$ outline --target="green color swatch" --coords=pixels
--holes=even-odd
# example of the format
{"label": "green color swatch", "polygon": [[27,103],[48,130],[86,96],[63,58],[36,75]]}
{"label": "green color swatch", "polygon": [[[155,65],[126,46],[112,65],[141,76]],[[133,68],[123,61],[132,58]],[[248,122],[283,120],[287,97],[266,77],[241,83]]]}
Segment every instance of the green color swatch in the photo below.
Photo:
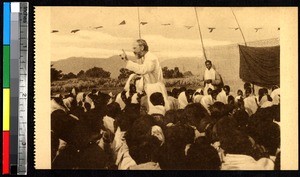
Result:
{"label": "green color swatch", "polygon": [[7,45],[6,47],[4,44],[3,49],[3,88],[9,88],[10,86],[10,46]]}

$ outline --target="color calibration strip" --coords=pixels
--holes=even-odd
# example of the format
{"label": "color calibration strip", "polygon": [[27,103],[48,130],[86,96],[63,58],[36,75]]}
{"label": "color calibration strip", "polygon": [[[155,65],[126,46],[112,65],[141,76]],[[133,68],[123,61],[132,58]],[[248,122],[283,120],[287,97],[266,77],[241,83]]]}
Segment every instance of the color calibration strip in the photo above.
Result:
{"label": "color calibration strip", "polygon": [[3,140],[2,145],[3,149],[2,154],[2,174],[14,174],[23,175],[27,173],[27,99],[28,61],[28,2],[4,2],[3,5]]}
{"label": "color calibration strip", "polygon": [[2,145],[3,149],[2,156],[3,157],[2,162],[2,173],[5,174],[9,174],[10,172],[10,12],[11,8],[10,3],[4,1],[3,6],[3,140]]}

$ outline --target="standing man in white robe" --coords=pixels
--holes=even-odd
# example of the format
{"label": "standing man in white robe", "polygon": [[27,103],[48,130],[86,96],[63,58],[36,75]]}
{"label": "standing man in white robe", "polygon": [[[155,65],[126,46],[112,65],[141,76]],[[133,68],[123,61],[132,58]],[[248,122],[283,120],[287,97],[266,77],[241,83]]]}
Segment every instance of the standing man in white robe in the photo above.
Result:
{"label": "standing man in white robe", "polygon": [[206,67],[203,78],[204,82],[204,95],[208,95],[207,91],[210,87],[213,91],[215,88],[214,86],[218,85],[222,82],[221,77],[218,72],[214,71],[216,70],[212,68],[212,62],[210,60],[206,60],[205,63]]}
{"label": "standing man in white robe", "polygon": [[[128,59],[125,53],[120,55],[122,59],[126,62],[126,68],[131,71],[132,71],[137,74],[142,76],[142,80],[145,92],[149,96],[147,87],[152,87],[149,85],[157,85],[157,86],[162,93],[166,104],[166,109],[169,110],[169,106],[167,92],[164,83],[162,68],[161,69],[160,63],[157,57],[149,51],[149,49],[148,45],[146,41],[142,39],[137,39],[133,44],[133,52],[138,60],[138,62],[136,63],[132,61],[128,60]],[[163,88],[162,90],[160,89]]]}

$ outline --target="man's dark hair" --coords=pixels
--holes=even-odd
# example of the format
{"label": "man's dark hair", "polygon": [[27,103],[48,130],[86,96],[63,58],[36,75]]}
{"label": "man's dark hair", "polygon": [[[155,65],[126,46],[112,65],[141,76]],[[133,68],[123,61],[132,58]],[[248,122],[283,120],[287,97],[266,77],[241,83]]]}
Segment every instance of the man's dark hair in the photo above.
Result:
{"label": "man's dark hair", "polygon": [[192,170],[219,170],[221,165],[221,163],[217,150],[212,147],[205,137],[202,137],[195,140],[197,141],[193,144],[192,144],[187,153],[187,169]]}
{"label": "man's dark hair", "polygon": [[245,90],[245,93],[247,93],[251,94],[252,93],[252,89],[249,87],[248,86]]}
{"label": "man's dark hair", "polygon": [[279,86],[277,85],[273,85],[272,87],[272,91],[274,91],[274,90],[279,88]]}
{"label": "man's dark hair", "polygon": [[157,137],[151,135],[151,129],[154,124],[151,115],[147,115],[140,118],[136,119],[125,135],[125,138],[129,149],[129,153],[131,156],[136,162],[138,164],[144,163],[152,161],[156,161],[156,157],[158,154],[158,150],[160,146],[160,142]]}
{"label": "man's dark hair", "polygon": [[138,46],[143,46],[144,47],[144,51],[147,51],[145,52],[149,51],[149,48],[147,42],[143,39],[139,39],[135,41],[140,45]]}
{"label": "man's dark hair", "polygon": [[154,92],[156,93],[152,93],[150,96],[150,102],[155,106],[159,105],[164,106],[165,104],[164,99],[162,93],[158,92]]}
{"label": "man's dark hair", "polygon": [[213,104],[214,105],[209,106],[209,109],[211,113],[211,117],[212,119],[217,121],[221,118],[225,116],[227,116],[228,113],[226,112],[225,105],[224,103],[218,101]]}
{"label": "man's dark hair", "polygon": [[161,154],[159,157],[159,162],[161,169],[166,170],[172,170],[185,169],[185,149],[186,145],[192,143],[194,140],[195,135],[194,130],[194,129],[189,126],[182,124],[179,123],[174,126],[173,126],[166,128],[165,133],[164,131],[166,141],[165,142],[162,148]]}
{"label": "man's dark hair", "polygon": [[228,117],[224,117],[217,122],[215,126],[216,126],[216,131],[217,139],[219,139],[221,148],[226,152],[224,153],[235,154],[247,155],[251,156],[253,155],[253,151],[252,144],[247,135],[239,130],[237,128],[235,121],[232,121],[232,119]]}
{"label": "man's dark hair", "polygon": [[229,85],[225,85],[224,88],[225,89],[227,89],[230,93],[230,86]]}
{"label": "man's dark hair", "polygon": [[186,106],[184,110],[184,115],[183,115],[185,122],[186,120],[188,124],[196,127],[199,128],[201,119],[208,116],[208,113],[206,109],[199,103],[194,103]]}
{"label": "man's dark hair", "polygon": [[117,102],[113,102],[107,105],[107,115],[110,117],[115,119],[117,115],[119,115],[121,113],[121,109],[119,104]]}
{"label": "man's dark hair", "polygon": [[209,60],[207,60],[206,59],[205,64],[208,63],[212,64],[213,63]]}

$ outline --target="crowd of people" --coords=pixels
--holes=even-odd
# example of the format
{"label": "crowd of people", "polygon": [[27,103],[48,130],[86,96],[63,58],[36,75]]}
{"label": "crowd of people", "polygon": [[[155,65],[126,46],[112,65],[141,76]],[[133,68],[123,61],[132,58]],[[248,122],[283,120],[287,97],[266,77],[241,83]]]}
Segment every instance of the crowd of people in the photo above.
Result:
{"label": "crowd of people", "polygon": [[138,60],[137,62],[130,61],[124,52],[120,57],[126,64],[126,68],[134,72],[129,77],[123,91],[116,95],[104,93],[93,89],[90,93],[79,92],[74,88],[66,96],[58,95],[51,97],[51,153],[53,169],[88,169],[153,170],[280,170],[280,90],[278,86],[274,86],[270,94],[268,89],[264,88],[259,89],[258,95],[254,95],[254,90],[250,83],[245,83],[243,90],[238,90],[235,98],[232,93],[229,85],[224,85],[222,77],[214,68],[210,60],[205,61],[206,69],[203,76],[204,86],[196,90],[184,88],[174,88],[168,92],[164,84],[163,73],[158,58],[150,52],[146,41],[138,38],[133,45],[133,52]]}
{"label": "crowd of people", "polygon": [[138,91],[136,83],[137,79],[133,79],[123,91],[117,95],[109,94],[94,90],[88,93],[80,92],[74,88],[68,95],[56,95],[51,98],[51,153],[53,169],[81,169],[142,170],[280,170],[280,89],[277,85],[270,90],[263,88],[259,89],[257,95],[254,94],[253,88],[250,83],[245,83],[244,88],[233,94],[228,85],[208,89],[206,94],[203,87],[196,90],[184,88],[174,88],[167,92],[167,100],[159,89],[152,92]]}

